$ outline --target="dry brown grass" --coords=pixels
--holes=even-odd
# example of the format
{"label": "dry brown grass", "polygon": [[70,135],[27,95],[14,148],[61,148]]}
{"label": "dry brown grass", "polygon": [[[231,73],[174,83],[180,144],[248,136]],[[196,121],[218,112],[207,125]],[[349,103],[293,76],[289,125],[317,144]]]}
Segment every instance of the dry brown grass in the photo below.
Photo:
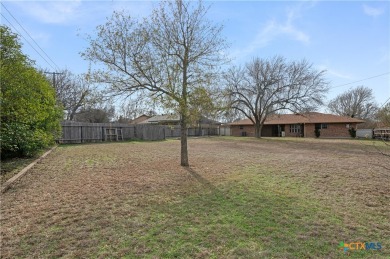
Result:
{"label": "dry brown grass", "polygon": [[114,143],[62,146],[41,162],[1,197],[1,258],[26,257],[145,257],[186,257],[190,258],[229,257],[324,257],[333,258],[342,254],[337,247],[338,242],[382,242],[382,251],[355,252],[352,256],[363,257],[368,256],[385,257],[390,255],[390,225],[388,220],[390,208],[390,161],[375,150],[370,142],[343,140],[256,139],[220,138],[201,138],[189,140],[190,170],[179,166],[179,141]]}

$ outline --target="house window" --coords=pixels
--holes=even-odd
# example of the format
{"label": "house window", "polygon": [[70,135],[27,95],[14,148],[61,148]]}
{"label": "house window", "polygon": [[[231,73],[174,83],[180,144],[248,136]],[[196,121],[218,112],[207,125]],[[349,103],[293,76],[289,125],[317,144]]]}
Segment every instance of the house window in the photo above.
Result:
{"label": "house window", "polygon": [[240,129],[244,129],[244,126],[240,125]]}
{"label": "house window", "polygon": [[316,125],[315,123],[315,129],[327,129],[328,127],[329,126],[325,123],[319,124],[321,123],[317,123]]}
{"label": "house window", "polygon": [[292,124],[294,125],[290,125],[290,133],[299,133],[301,132],[301,128],[300,124]]}

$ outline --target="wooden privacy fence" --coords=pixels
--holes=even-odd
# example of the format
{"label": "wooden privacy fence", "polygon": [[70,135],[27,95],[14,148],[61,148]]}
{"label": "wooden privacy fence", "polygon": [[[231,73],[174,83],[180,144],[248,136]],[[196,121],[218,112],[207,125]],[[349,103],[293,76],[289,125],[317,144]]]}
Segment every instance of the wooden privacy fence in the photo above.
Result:
{"label": "wooden privacy fence", "polygon": [[[98,142],[107,141],[122,141],[134,139],[149,140],[160,140],[171,137],[180,137],[180,125],[171,126],[161,125],[139,124],[135,125],[115,123],[91,123],[68,121],[64,121],[61,123],[62,127],[62,136],[57,141],[64,144],[73,143]],[[202,136],[219,135],[219,127],[204,127],[202,128],[188,128],[187,130],[188,136]]]}
{"label": "wooden privacy fence", "polygon": [[[188,136],[212,136],[219,135],[219,128],[214,126],[215,127],[204,127],[188,128],[187,131]],[[181,135],[181,129],[180,125],[176,125],[172,126],[162,126],[165,127],[165,135],[167,138],[170,137],[180,137]]]}
{"label": "wooden privacy fence", "polygon": [[134,125],[115,123],[89,123],[68,121],[64,121],[61,123],[62,127],[62,136],[57,141],[60,143],[79,143],[90,142],[113,141],[121,141],[134,139],[151,140],[160,140],[165,139],[165,127],[156,125]]}

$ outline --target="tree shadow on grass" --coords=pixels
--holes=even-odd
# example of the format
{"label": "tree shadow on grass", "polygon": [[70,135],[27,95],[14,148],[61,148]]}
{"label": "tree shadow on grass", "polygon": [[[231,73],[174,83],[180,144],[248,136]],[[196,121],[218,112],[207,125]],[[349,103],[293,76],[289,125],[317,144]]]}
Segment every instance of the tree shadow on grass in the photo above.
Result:
{"label": "tree shadow on grass", "polygon": [[186,167],[185,170],[205,188],[213,192],[214,194],[223,195],[223,194],[218,188],[205,178],[198,173],[193,169],[189,167]]}
{"label": "tree shadow on grass", "polygon": [[[234,176],[234,180],[218,183],[218,187],[191,167],[186,171],[202,186],[193,189],[184,191],[185,185],[180,185],[172,194],[180,197],[168,202],[156,203],[137,211],[137,217],[130,217],[126,228],[122,229],[118,226],[118,231],[110,242],[103,246],[110,248],[105,252],[115,256],[123,248],[127,248],[124,257],[129,258],[141,257],[158,258],[314,258],[336,258],[342,256],[343,252],[338,249],[338,243],[355,238],[343,225],[341,220],[317,203],[300,195],[302,189],[298,188],[291,190],[291,181],[279,178],[271,173],[265,174],[259,173],[258,169],[243,169],[241,173]],[[351,257],[364,257],[368,254],[354,253]],[[115,241],[116,236],[121,238],[120,242]]]}
{"label": "tree shadow on grass", "polygon": [[338,255],[337,244],[341,241],[337,239],[340,234],[338,227],[333,219],[326,219],[327,214],[322,212],[320,208],[309,201],[294,195],[283,194],[280,190],[268,187],[263,188],[256,175],[249,174],[238,181],[226,183],[218,188],[192,168],[186,168],[187,172],[202,185],[202,189],[185,197],[182,201],[172,204],[167,204],[152,208],[150,227],[141,238],[143,244],[150,248],[157,257],[239,257],[246,258],[275,257],[280,258],[327,257],[334,257]]}

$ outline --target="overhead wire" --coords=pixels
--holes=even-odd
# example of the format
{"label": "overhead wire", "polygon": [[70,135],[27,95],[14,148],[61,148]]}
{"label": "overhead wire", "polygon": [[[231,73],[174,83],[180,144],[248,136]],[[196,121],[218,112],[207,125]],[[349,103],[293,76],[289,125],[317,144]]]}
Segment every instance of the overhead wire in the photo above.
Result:
{"label": "overhead wire", "polygon": [[380,108],[384,107],[386,104],[386,103],[390,101],[390,96],[381,106]]}
{"label": "overhead wire", "polygon": [[55,70],[56,70],[54,66],[47,61],[46,58],[41,55],[28,40],[24,37],[12,23],[2,14],[1,15],[14,29],[30,46],[33,50],[35,50],[38,55],[52,68]]}
{"label": "overhead wire", "polygon": [[[368,80],[374,78],[375,78],[389,74],[390,74],[390,72],[385,72],[387,73],[384,73],[370,77],[362,79],[352,82],[340,85],[335,86],[333,87],[328,88],[331,89],[344,86],[352,84],[363,81]],[[390,96],[381,106],[380,108],[384,107],[386,103],[390,101]]]}
{"label": "overhead wire", "polygon": [[381,74],[366,78],[352,82],[348,83],[335,86],[329,88],[331,89],[344,86],[352,84],[363,81],[378,77],[383,76],[389,74],[390,74],[390,71],[382,74]]}
{"label": "overhead wire", "polygon": [[[30,38],[41,51],[47,58],[44,58],[37,50],[16,28],[3,14],[1,14],[6,21],[16,30],[19,34],[32,48],[49,66],[55,70],[60,70],[59,67],[50,57],[39,45],[32,37],[28,32],[22,25],[12,14],[6,7],[2,2],[1,4],[10,15],[17,23]],[[52,64],[50,64],[48,60],[46,60],[48,59],[50,60]]]}

